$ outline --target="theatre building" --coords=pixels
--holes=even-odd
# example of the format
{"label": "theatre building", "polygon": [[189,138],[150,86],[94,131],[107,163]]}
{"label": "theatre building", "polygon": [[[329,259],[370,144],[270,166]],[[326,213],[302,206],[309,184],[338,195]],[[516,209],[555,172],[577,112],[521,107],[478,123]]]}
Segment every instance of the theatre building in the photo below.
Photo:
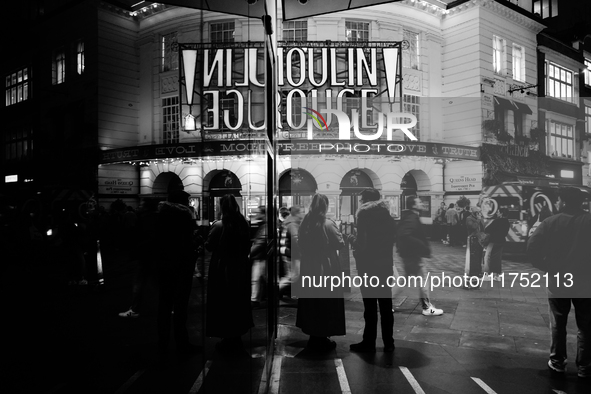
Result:
{"label": "theatre building", "polygon": [[[9,61],[5,115],[38,112],[44,115],[25,120],[32,125],[25,134],[10,122],[10,137],[4,141],[5,181],[3,191],[8,194],[18,187],[30,186],[32,193],[42,182],[56,190],[81,189],[74,192],[54,192],[83,199],[94,194],[98,204],[107,208],[117,199],[137,208],[144,196],[164,198],[171,187],[182,187],[191,194],[200,224],[207,227],[218,215],[217,200],[226,193],[234,194],[249,217],[257,207],[275,201],[277,206],[308,205],[314,192],[325,193],[331,200],[329,216],[342,223],[353,223],[360,190],[375,186],[389,202],[392,215],[399,218],[406,195],[417,195],[425,202],[424,223],[429,224],[441,202],[452,203],[464,195],[476,204],[484,185],[498,183],[525,170],[523,166],[505,166],[504,152],[515,158],[549,154],[546,147],[559,140],[546,130],[562,118],[547,107],[540,119],[538,98],[545,74],[539,69],[545,64],[555,64],[550,54],[541,62],[537,36],[546,27],[533,11],[537,2],[484,0],[431,2],[408,0],[334,13],[284,20],[280,1],[278,15],[266,29],[259,18],[263,2],[237,6],[234,14],[157,3],[126,1],[85,2],[44,12],[55,17],[43,28],[46,51],[28,55],[34,60],[19,64],[18,56]],[[559,160],[566,174],[575,173],[575,181],[582,182],[582,160],[579,141],[562,149]],[[75,13],[81,21],[72,27],[71,38],[59,33],[62,23]],[[576,96],[577,115],[568,119],[574,130],[586,123]],[[35,149],[55,152],[48,161],[31,154],[34,142]],[[63,141],[77,157],[57,154]],[[43,171],[44,163],[58,161],[57,171]],[[53,143],[48,135],[65,135]],[[582,55],[568,67],[580,66]],[[60,120],[54,113],[69,114]]]}
{"label": "theatre building", "polygon": [[[454,202],[463,194],[476,202],[482,187],[483,169],[479,151],[485,135],[482,124],[497,111],[511,109],[508,116],[520,116],[520,132],[527,134],[538,117],[535,100],[524,97],[510,99],[506,90],[516,82],[536,84],[536,35],[542,27],[528,11],[515,6],[475,0],[447,10],[411,0],[369,8],[278,23],[275,73],[276,95],[276,142],[275,177],[278,206],[300,205],[305,209],[316,191],[327,195],[331,201],[329,215],[341,223],[353,222],[358,205],[358,193],[367,187],[376,187],[390,203],[391,214],[399,218],[406,195],[417,195],[425,202],[424,222],[428,224],[441,202]],[[124,82],[116,88],[125,94],[111,95],[99,135],[98,203],[106,206],[118,198],[132,206],[145,196],[165,196],[170,186],[181,185],[189,192],[203,227],[217,218],[217,199],[228,192],[236,196],[249,216],[273,191],[267,178],[265,136],[271,129],[266,125],[264,31],[258,19],[169,6],[161,6],[131,13],[104,6],[99,13],[118,40],[105,47],[104,62],[119,56],[114,66]],[[503,31],[513,31],[516,37],[505,37],[507,49],[517,40],[523,53],[519,76],[510,74],[511,58],[494,59],[495,37]],[[123,47],[130,49],[120,56]]]}

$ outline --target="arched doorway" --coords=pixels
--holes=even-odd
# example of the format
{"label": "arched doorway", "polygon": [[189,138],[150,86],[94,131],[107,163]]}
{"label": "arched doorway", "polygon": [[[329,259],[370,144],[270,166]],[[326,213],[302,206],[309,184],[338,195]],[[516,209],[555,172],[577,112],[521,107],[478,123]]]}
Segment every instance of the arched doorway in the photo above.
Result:
{"label": "arched doorway", "polygon": [[343,178],[340,184],[341,193],[340,196],[340,220],[345,223],[354,223],[354,216],[360,205],[359,198],[360,193],[365,189],[374,187],[373,181],[367,173],[360,169],[352,169]]}
{"label": "arched doorway", "polygon": [[172,172],[163,172],[158,175],[154,181],[153,185],[152,190],[154,197],[165,199],[171,190],[183,190],[184,186],[181,179],[176,173]]}
{"label": "arched doorway", "polygon": [[405,174],[400,183],[400,188],[402,191],[402,198],[401,205],[402,209],[407,209],[406,202],[406,196],[418,196],[423,203],[424,209],[421,213],[421,217],[431,217],[431,196],[425,196],[420,194],[423,192],[430,191],[431,187],[430,181],[426,173],[421,170],[411,170]]}
{"label": "arched doorway", "polygon": [[242,187],[241,183],[238,178],[233,172],[226,170],[221,170],[214,173],[210,180],[208,189],[209,195],[206,203],[203,208],[207,207],[207,212],[204,212],[203,216],[211,222],[219,219],[221,214],[219,201],[221,197],[227,194],[233,194],[241,208],[243,206],[241,193]]}
{"label": "arched doorway", "polygon": [[298,206],[302,208],[304,213],[305,213],[311,202],[311,200],[317,189],[317,184],[313,176],[305,170],[295,168],[287,171],[279,178],[279,190],[280,206],[289,208],[293,206]]}

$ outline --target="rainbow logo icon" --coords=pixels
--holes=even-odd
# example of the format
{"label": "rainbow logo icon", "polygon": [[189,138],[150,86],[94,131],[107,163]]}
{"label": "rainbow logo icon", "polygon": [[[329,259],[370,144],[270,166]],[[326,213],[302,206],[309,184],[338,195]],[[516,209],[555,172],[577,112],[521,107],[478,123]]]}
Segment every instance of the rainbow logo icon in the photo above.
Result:
{"label": "rainbow logo icon", "polygon": [[306,114],[310,116],[316,120],[320,128],[322,128],[322,124],[318,118],[320,118],[324,124],[326,131],[328,131],[328,128],[325,120],[321,114],[317,111],[307,107],[303,107],[307,110],[312,111],[310,112],[306,112]]}

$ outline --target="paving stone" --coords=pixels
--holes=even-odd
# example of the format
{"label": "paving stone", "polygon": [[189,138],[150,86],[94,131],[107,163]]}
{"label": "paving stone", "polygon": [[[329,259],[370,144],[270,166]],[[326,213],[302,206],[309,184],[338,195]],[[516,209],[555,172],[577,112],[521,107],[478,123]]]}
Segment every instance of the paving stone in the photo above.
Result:
{"label": "paving stone", "polygon": [[513,337],[499,336],[491,336],[470,332],[463,332],[461,336],[459,346],[478,349],[482,350],[501,351],[505,352],[516,353],[516,346]]}

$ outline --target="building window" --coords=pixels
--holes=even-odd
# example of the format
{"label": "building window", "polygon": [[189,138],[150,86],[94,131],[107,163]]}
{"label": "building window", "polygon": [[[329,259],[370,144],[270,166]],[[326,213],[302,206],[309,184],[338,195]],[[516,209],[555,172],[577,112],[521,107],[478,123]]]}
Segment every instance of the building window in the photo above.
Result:
{"label": "building window", "polygon": [[24,128],[16,129],[6,130],[5,135],[5,161],[22,160],[29,159],[32,155],[33,144],[32,135],[32,130]]}
{"label": "building window", "polygon": [[[302,120],[303,113],[302,108],[302,102],[301,98],[297,95],[292,95],[291,102],[291,124],[297,126],[301,124]],[[281,104],[282,112],[281,110],[282,120],[282,124],[289,127],[288,119],[287,102],[287,96],[289,92],[285,90],[281,92]]]}
{"label": "building window", "polygon": [[539,14],[543,19],[551,17],[554,17],[558,15],[558,0],[534,0],[533,5],[533,14]]}
{"label": "building window", "polygon": [[163,142],[165,144],[179,143],[179,100],[178,96],[162,98],[162,120]]}
{"label": "building window", "polygon": [[6,83],[5,88],[6,98],[5,102],[6,106],[12,105],[29,99],[31,86],[30,76],[31,77],[29,68],[24,68],[6,76]]}
{"label": "building window", "polygon": [[516,81],[525,82],[526,78],[525,77],[525,63],[524,48],[521,46],[513,44],[512,62],[513,70],[513,79]]}
{"label": "building window", "polygon": [[307,41],[307,21],[284,21],[283,24],[283,37],[282,35],[284,41]]}
{"label": "building window", "polygon": [[515,132],[515,137],[522,137],[524,136],[523,129],[523,113],[520,111],[513,111],[514,128]]}
{"label": "building window", "polygon": [[546,66],[547,70],[546,87],[546,92],[547,96],[557,98],[572,103],[574,102],[573,93],[573,79],[572,72],[567,69],[561,67],[547,61]]}
{"label": "building window", "polygon": [[505,58],[505,40],[497,36],[493,36],[493,71],[498,74],[502,74],[504,70]]}
{"label": "building window", "polygon": [[85,65],[84,42],[83,40],[79,40],[76,44],[76,54],[77,72],[80,76],[84,73]]}
{"label": "building window", "polygon": [[404,49],[402,55],[402,63],[403,67],[408,68],[419,70],[419,34],[408,30],[403,30],[403,40],[408,42],[409,44],[408,48]]}
{"label": "building window", "polygon": [[591,106],[587,106],[586,104],[585,109],[585,129],[587,134],[590,135],[591,135]]}
{"label": "building window", "polygon": [[345,34],[346,38],[346,41],[353,42],[365,42],[369,41],[369,22],[362,22],[346,21],[345,24],[346,30]]}
{"label": "building window", "polygon": [[584,61],[585,65],[584,74],[584,81],[585,85],[591,86],[591,59],[586,59],[585,57]]}
{"label": "building window", "polygon": [[[403,105],[404,109],[403,112],[412,114],[416,116],[417,122],[415,126],[409,131],[413,134],[420,140],[420,98],[419,96],[404,94],[403,97]],[[405,140],[409,140],[407,136],[405,135]]]}
{"label": "building window", "polygon": [[53,54],[52,68],[52,72],[53,76],[52,81],[53,85],[61,84],[65,82],[65,53],[63,49],[55,50]]}
{"label": "building window", "polygon": [[549,121],[550,134],[550,142],[549,149],[550,155],[554,157],[573,158],[574,142],[573,126],[566,124],[553,121]]}
{"label": "building window", "polygon": [[223,23],[212,23],[210,27],[211,38],[211,42],[234,42],[235,36],[235,22],[225,22]]}
{"label": "building window", "polygon": [[172,32],[161,37],[161,48],[162,68],[162,72],[170,71],[178,69],[178,52],[176,48],[177,44],[177,32]]}

